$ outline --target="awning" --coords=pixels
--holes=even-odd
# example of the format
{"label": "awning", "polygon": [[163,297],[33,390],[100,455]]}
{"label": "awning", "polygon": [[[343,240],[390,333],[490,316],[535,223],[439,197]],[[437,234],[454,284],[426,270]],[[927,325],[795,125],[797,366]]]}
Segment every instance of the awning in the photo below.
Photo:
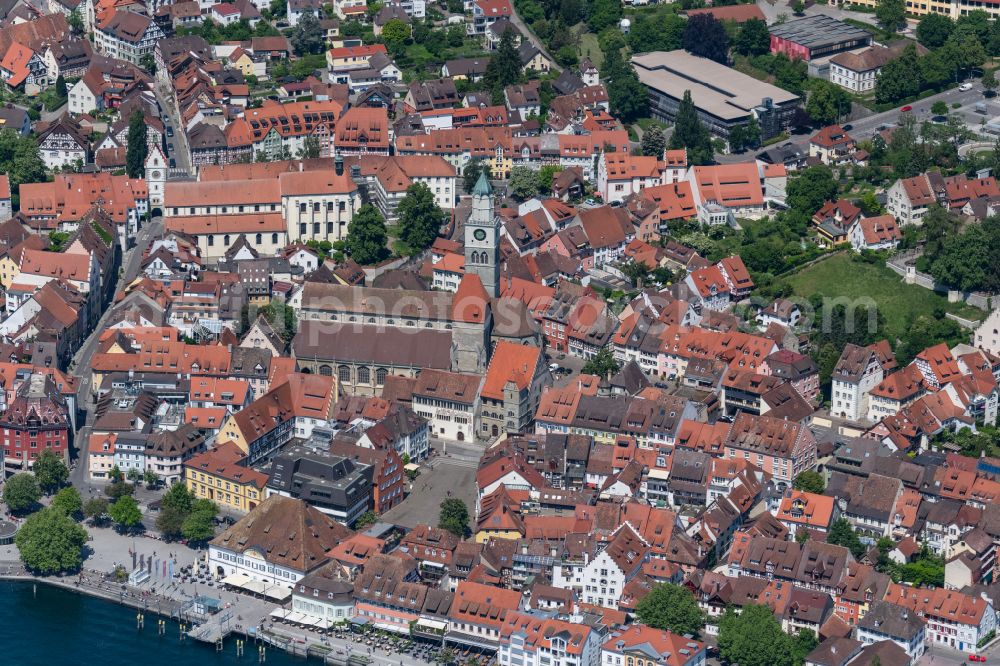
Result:
{"label": "awning", "polygon": [[278,608],[271,612],[270,616],[277,619],[283,620],[287,618],[291,611],[286,609]]}
{"label": "awning", "polygon": [[247,575],[240,573],[235,573],[222,579],[221,583],[230,586],[242,588],[251,580]]}
{"label": "awning", "polygon": [[418,464],[414,463],[409,463],[404,466],[404,470],[407,471],[418,471],[420,467]]}
{"label": "awning", "polygon": [[305,616],[303,614],[295,612],[291,612],[286,618],[287,621],[297,624],[300,624]]}
{"label": "awning", "polygon": [[361,617],[356,616],[351,619],[351,623],[357,625],[362,626],[368,624],[369,620],[367,618]]}
{"label": "awning", "polygon": [[263,594],[267,586],[263,582],[254,580],[247,580],[241,587],[246,590],[255,593],[259,594]]}
{"label": "awning", "polygon": [[448,624],[447,622],[437,620],[421,618],[416,623],[417,627],[422,627],[436,631],[443,631],[447,628]]}
{"label": "awning", "polygon": [[280,602],[286,600],[291,596],[291,592],[288,588],[281,586],[268,586],[262,592],[262,594],[270,599],[275,600]]}

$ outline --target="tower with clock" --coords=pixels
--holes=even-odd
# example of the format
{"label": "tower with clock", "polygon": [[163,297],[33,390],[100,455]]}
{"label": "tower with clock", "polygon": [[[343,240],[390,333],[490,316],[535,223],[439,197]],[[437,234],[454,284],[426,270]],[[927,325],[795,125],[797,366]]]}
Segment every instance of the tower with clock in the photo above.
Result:
{"label": "tower with clock", "polygon": [[465,225],[464,239],[465,247],[465,271],[478,275],[487,293],[494,298],[499,297],[499,260],[500,218],[495,214],[492,189],[485,173],[482,173],[472,192],[473,203],[471,215]]}

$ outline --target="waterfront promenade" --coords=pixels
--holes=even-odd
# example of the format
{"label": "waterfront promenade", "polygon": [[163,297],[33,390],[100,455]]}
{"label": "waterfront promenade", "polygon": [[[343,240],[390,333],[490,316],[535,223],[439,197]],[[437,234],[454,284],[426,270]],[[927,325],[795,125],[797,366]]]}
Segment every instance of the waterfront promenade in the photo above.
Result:
{"label": "waterfront promenade", "polygon": [[[42,577],[33,575],[22,566],[15,546],[0,546],[0,579],[29,581],[52,585],[130,607],[142,612],[145,631],[156,634],[158,619],[170,618],[182,624],[188,638],[216,644],[221,640],[221,649],[235,649],[235,638],[256,638],[272,646],[297,655],[315,657],[329,663],[380,666],[428,666],[428,662],[407,654],[400,653],[359,636],[322,634],[315,630],[272,622],[271,612],[281,606],[265,600],[229,590],[220,590],[215,582],[183,581],[180,573],[183,568],[193,566],[205,559],[205,551],[198,551],[176,543],[167,543],[147,537],[123,535],[110,528],[88,527],[88,552],[82,571],[74,575]],[[154,574],[141,585],[131,585],[115,578],[116,566],[131,572],[133,551],[137,562],[152,557]],[[192,617],[189,602],[202,595],[222,601],[222,611],[206,617]],[[173,578],[169,563],[164,576],[163,560],[172,563]],[[178,631],[181,626],[173,625],[172,631]]]}

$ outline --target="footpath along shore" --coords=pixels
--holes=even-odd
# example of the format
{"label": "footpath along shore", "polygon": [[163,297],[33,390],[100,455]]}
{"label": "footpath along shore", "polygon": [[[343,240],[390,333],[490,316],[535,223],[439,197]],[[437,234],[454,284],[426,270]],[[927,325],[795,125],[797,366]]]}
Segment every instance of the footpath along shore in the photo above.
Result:
{"label": "footpath along shore", "polygon": [[[190,600],[182,590],[174,590],[175,596],[160,594],[118,581],[113,575],[86,569],[75,575],[59,576],[37,576],[32,574],[19,562],[0,560],[0,581],[18,582],[48,585],[135,609],[137,626],[140,620],[149,631],[158,631],[158,620],[168,620],[178,623],[181,632],[192,638],[221,646],[226,638],[234,634],[238,640],[255,641],[299,657],[315,658],[325,663],[340,666],[428,666],[435,663],[434,655],[428,653],[424,659],[417,655],[401,653],[389,646],[390,640],[354,635],[348,631],[324,635],[301,627],[274,625],[268,613],[255,620],[235,613],[248,602],[260,605],[260,600],[240,595],[235,596],[236,603],[226,604],[226,608],[210,618],[197,618],[189,612]],[[260,648],[247,646],[247,653],[257,652]],[[229,593],[216,595],[229,598]]]}

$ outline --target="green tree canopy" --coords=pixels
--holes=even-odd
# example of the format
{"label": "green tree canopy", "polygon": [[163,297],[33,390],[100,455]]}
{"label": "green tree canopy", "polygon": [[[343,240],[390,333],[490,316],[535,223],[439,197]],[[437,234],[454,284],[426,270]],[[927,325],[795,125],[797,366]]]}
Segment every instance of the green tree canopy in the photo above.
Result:
{"label": "green tree canopy", "polygon": [[875,100],[879,103],[893,103],[916,95],[922,89],[923,81],[919,59],[914,45],[910,43],[899,56],[885,64],[880,71],[876,79]]}
{"label": "green tree canopy", "polygon": [[943,46],[950,36],[954,28],[954,23],[950,17],[940,14],[930,13],[925,15],[919,20],[916,31],[916,35],[920,44],[930,49],[935,49]]}
{"label": "green tree canopy", "polygon": [[215,534],[215,525],[214,521],[217,511],[216,505],[208,500],[197,500],[192,511],[183,522],[182,531],[184,538],[193,543],[203,543],[213,538]]}
{"label": "green tree canopy", "polygon": [[58,509],[67,515],[74,518],[82,513],[83,506],[82,499],[78,490],[72,486],[68,486],[57,492],[53,499],[51,506]]}
{"label": "green tree canopy", "polygon": [[189,513],[175,506],[171,506],[163,505],[156,519],[156,527],[165,540],[174,540],[179,539],[182,535],[182,530]]}
{"label": "green tree canopy", "polygon": [[841,87],[826,80],[817,79],[812,84],[805,110],[815,124],[826,126],[834,123],[851,110],[851,102],[849,96]]}
{"label": "green tree canopy", "polygon": [[825,166],[814,166],[801,171],[795,178],[791,179],[787,186],[787,202],[790,208],[810,217],[826,202],[836,199],[838,187],[831,170]]}
{"label": "green tree canopy", "polygon": [[728,64],[729,38],[723,23],[710,14],[705,13],[694,15],[688,18],[683,37],[683,43],[684,49],[695,55],[707,58],[723,64]]}
{"label": "green tree canopy", "polygon": [[703,614],[691,592],[685,587],[668,583],[663,583],[655,586],[639,603],[636,608],[637,617],[643,624],[662,630],[668,630],[680,635],[698,635],[704,627],[705,621]]}
{"label": "green tree canopy", "polygon": [[609,347],[604,347],[586,362],[581,371],[583,374],[590,374],[605,378],[618,372],[620,368],[620,364],[615,358],[612,351]]}
{"label": "green tree canopy", "polygon": [[109,507],[109,514],[112,520],[124,531],[129,531],[134,529],[141,523],[142,515],[137,502],[131,495],[122,495]]}
{"label": "green tree canopy", "polygon": [[695,165],[709,164],[713,161],[714,151],[709,132],[698,116],[697,110],[692,100],[690,91],[686,90],[678,108],[674,130],[671,136],[669,146],[672,149],[686,148],[689,163]]}
{"label": "green tree canopy", "polygon": [[301,18],[296,26],[291,32],[290,41],[295,53],[300,56],[322,53],[325,47],[325,34],[319,21],[314,15],[308,13]]}
{"label": "green tree canopy", "polygon": [[365,529],[377,523],[379,519],[378,514],[370,510],[361,515],[356,521],[354,527],[355,530],[360,531]]}
{"label": "green tree canopy", "polygon": [[69,471],[61,456],[50,449],[44,449],[37,458],[33,467],[33,471],[40,487],[45,493],[51,493],[60,488],[68,479]]}
{"label": "green tree canopy", "polygon": [[770,49],[770,34],[766,22],[760,19],[750,19],[742,23],[733,46],[734,50],[741,55],[754,56],[768,53]]}
{"label": "green tree canopy", "polygon": [[641,150],[643,155],[656,157],[662,159],[666,146],[666,141],[662,129],[657,125],[653,125],[643,133],[641,144]]}
{"label": "green tree canopy", "polygon": [[866,552],[866,548],[861,542],[850,522],[843,518],[839,518],[831,524],[827,539],[828,543],[845,547],[851,551],[855,558],[859,558]]}
{"label": "green tree canopy", "polygon": [[379,262],[387,256],[388,252],[386,245],[388,237],[384,219],[379,211],[371,204],[365,204],[356,213],[348,226],[345,247],[350,257],[360,264],[373,264]]}
{"label": "green tree canopy", "polygon": [[[8,174],[13,196],[17,197],[18,188],[21,183],[45,182],[46,178],[46,167],[40,156],[36,140],[32,136],[23,137],[13,129],[3,129],[0,133],[0,173]],[[13,204],[17,207],[19,199],[15,199]]]}
{"label": "green tree canopy", "polygon": [[821,474],[812,470],[805,470],[795,477],[793,484],[794,489],[816,494],[821,494],[825,489],[825,480]]}
{"label": "green tree canopy", "polygon": [[465,504],[462,500],[454,498],[449,498],[442,501],[440,505],[440,509],[438,526],[448,531],[464,540],[468,528],[469,518],[468,510]]}
{"label": "green tree canopy", "polygon": [[471,193],[475,186],[481,174],[486,172],[488,177],[490,176],[489,171],[489,165],[480,158],[474,158],[465,166],[462,172],[462,176],[465,190],[467,193]]}
{"label": "green tree canopy", "polygon": [[437,236],[446,218],[446,214],[437,204],[434,195],[425,183],[416,183],[409,186],[404,197],[400,202],[397,210],[399,218],[399,236],[411,253],[417,253],[429,247]]}
{"label": "green tree canopy", "polygon": [[673,13],[660,13],[651,15],[637,14],[633,16],[633,23],[627,39],[629,46],[633,52],[637,53],[664,50],[673,50],[681,48],[683,44],[683,38],[686,22],[680,15]]}
{"label": "green tree canopy", "polygon": [[886,29],[894,32],[905,25],[906,17],[906,9],[904,0],[878,0],[876,7],[875,14],[876,18],[881,26]]}
{"label": "green tree canopy", "polygon": [[126,171],[130,178],[142,178],[145,174],[145,162],[148,155],[147,132],[147,126],[142,111],[137,109],[130,117],[126,153]]}
{"label": "green tree canopy", "polygon": [[36,573],[44,575],[52,575],[79,569],[83,560],[83,549],[87,539],[87,531],[58,508],[49,507],[29,516],[16,534],[15,539],[22,561],[27,568]]}
{"label": "green tree canopy", "polygon": [[648,114],[648,91],[639,80],[634,68],[623,60],[620,52],[612,50],[606,53],[601,70],[608,91],[609,103],[612,112],[624,122],[632,122]]}
{"label": "green tree canopy", "polygon": [[3,490],[3,500],[11,512],[18,514],[26,512],[33,508],[43,495],[37,480],[33,474],[21,472],[11,477],[5,482]]}
{"label": "green tree canopy", "polygon": [[728,609],[719,622],[718,645],[721,657],[728,663],[738,663],[742,666],[795,666],[794,646],[792,637],[784,633],[772,610],[767,605],[747,605],[739,612],[732,608]]}
{"label": "green tree canopy", "polygon": [[85,517],[92,520],[99,521],[107,514],[109,507],[108,501],[102,497],[92,497],[85,502],[82,509]]}
{"label": "green tree canopy", "polygon": [[500,103],[502,99],[502,92],[504,87],[517,83],[520,78],[522,69],[520,57],[515,42],[515,36],[513,31],[508,30],[504,32],[496,50],[490,59],[483,77],[483,81],[487,88],[493,91],[493,103]]}
{"label": "green tree canopy", "polygon": [[511,171],[509,182],[510,195],[517,201],[524,201],[538,195],[539,191],[538,176],[536,172],[528,167],[516,166]]}

